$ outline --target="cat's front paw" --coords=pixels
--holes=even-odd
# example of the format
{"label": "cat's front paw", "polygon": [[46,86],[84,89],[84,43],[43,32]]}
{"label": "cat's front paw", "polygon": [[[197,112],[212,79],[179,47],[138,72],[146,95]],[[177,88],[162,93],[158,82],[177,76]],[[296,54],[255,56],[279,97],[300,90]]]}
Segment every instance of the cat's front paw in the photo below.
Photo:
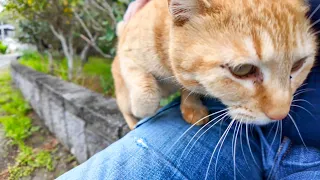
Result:
{"label": "cat's front paw", "polygon": [[208,123],[209,119],[209,117],[207,117],[209,113],[207,108],[205,106],[197,104],[181,104],[180,108],[181,110],[182,115],[185,121],[191,124],[202,125]]}
{"label": "cat's front paw", "polygon": [[141,119],[144,118],[154,115],[155,112],[159,109],[160,99],[161,98],[159,94],[159,93],[152,91],[152,93],[149,92],[151,91],[136,91],[132,93],[131,100],[131,106],[132,114],[136,117]]}

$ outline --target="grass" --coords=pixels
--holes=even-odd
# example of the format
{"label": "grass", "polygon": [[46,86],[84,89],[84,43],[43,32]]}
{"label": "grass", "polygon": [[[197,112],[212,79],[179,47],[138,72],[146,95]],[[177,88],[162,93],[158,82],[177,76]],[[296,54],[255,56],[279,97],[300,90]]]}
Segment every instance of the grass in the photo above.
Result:
{"label": "grass", "polygon": [[25,177],[30,175],[38,168],[45,168],[49,171],[53,171],[53,160],[49,151],[46,151],[42,150],[38,152],[30,147],[26,146],[20,146],[20,151],[18,155],[15,160],[16,160],[16,164],[13,166],[9,167],[9,174],[10,174],[9,178],[14,180],[15,179],[21,179],[21,177]]}
{"label": "grass", "polygon": [[[104,95],[109,96],[115,97],[115,90],[114,83],[111,71],[111,66],[112,62],[111,60],[98,57],[89,57],[89,61],[84,65],[81,72],[74,73],[76,77],[71,81],[74,83],[85,87],[99,93]],[[49,74],[49,65],[47,57],[44,56],[37,52],[25,51],[19,61],[22,64],[32,68],[37,71]],[[64,80],[67,80],[67,64],[66,59],[55,59],[54,62],[54,71],[53,75],[57,76]],[[160,105],[164,106],[180,95],[180,93],[177,93],[165,99],[162,99]],[[75,60],[75,68],[76,72],[81,66],[80,60]]]}
{"label": "grass", "polygon": [[99,77],[99,83],[104,93],[109,95],[114,96],[115,93],[113,92],[115,91],[113,78],[112,76],[111,67],[112,61],[110,60],[106,60],[101,58],[95,57],[90,57],[88,63],[85,64],[83,68],[83,74],[87,76],[95,77]]}
{"label": "grass", "polygon": [[5,54],[7,50],[8,46],[4,45],[0,40],[0,54]]}
{"label": "grass", "polygon": [[9,179],[15,180],[16,179],[21,179],[21,177],[28,176],[32,174],[37,168],[45,168],[49,171],[53,170],[52,158],[50,152],[51,151],[35,149],[26,145],[24,141],[29,137],[35,132],[39,130],[40,127],[32,126],[32,120],[28,116],[31,109],[27,102],[23,98],[21,94],[16,90],[11,87],[11,80],[10,75],[8,71],[7,71],[0,74],[0,122],[3,127],[5,132],[5,136],[11,140],[12,144],[17,146],[19,148],[19,152],[15,160],[16,163],[8,168],[9,172]]}
{"label": "grass", "polygon": [[[112,61],[111,60],[98,57],[89,57],[88,62],[82,67],[82,71],[80,71],[81,67],[81,62],[77,59],[75,59],[74,66],[74,79],[71,80],[72,82],[102,94],[110,96],[114,96],[114,88],[112,75],[111,70],[111,65]],[[37,52],[27,51],[23,53],[23,54],[19,61],[20,63],[33,69],[37,71],[49,74],[50,70],[49,69],[49,65],[48,58],[45,56]],[[67,80],[67,59],[54,59],[54,70],[53,75],[58,77],[64,80]]]}

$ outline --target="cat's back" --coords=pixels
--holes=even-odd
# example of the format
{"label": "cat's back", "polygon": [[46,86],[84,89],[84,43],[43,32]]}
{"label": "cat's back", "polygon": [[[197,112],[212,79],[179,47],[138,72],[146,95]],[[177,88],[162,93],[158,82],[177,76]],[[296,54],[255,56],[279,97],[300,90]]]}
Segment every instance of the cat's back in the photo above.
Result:
{"label": "cat's back", "polygon": [[171,19],[168,8],[168,4],[167,0],[152,0],[143,8],[136,14],[132,17],[121,33],[118,46],[118,50],[117,52],[119,57],[124,56],[133,59],[137,63],[144,67],[150,71],[154,71],[155,75],[164,76],[171,75],[168,51],[169,37],[169,31],[170,27]]}

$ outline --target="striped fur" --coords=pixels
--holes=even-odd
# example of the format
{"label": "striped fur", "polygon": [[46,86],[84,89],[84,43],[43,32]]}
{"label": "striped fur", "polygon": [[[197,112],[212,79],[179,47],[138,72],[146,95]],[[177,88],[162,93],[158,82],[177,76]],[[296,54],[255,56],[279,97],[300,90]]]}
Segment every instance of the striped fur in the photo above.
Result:
{"label": "striped fur", "polygon": [[[306,15],[308,8],[304,0],[172,0],[168,2],[164,0],[153,0],[134,16],[124,28],[120,37],[115,71],[117,71],[119,76],[115,76],[116,89],[120,108],[124,115],[134,119],[141,118],[151,115],[157,110],[160,98],[169,94],[176,88],[184,88],[181,108],[183,116],[188,123],[196,123],[199,118],[207,115],[207,111],[199,99],[199,95],[208,95],[219,99],[230,108],[229,115],[244,120],[245,123],[264,124],[271,122],[270,117],[281,117],[287,114],[290,108],[294,92],[303,82],[312,68],[317,50],[317,42],[310,23]],[[257,81],[238,78],[231,74],[228,67],[235,67],[241,64],[251,64],[257,66],[261,72],[261,80]],[[291,69],[294,63],[305,57],[306,61],[300,70],[292,74]],[[121,88],[127,88],[127,93],[122,92]],[[203,124],[208,120],[206,119],[198,124]]]}

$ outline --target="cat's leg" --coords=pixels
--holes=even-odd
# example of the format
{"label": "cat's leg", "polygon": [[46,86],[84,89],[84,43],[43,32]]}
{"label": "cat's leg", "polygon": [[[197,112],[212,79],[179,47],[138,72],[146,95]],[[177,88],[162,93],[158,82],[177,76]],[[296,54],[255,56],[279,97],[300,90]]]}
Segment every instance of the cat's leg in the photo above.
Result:
{"label": "cat's leg", "polygon": [[158,81],[158,85],[160,89],[161,93],[161,97],[163,98],[167,98],[171,95],[177,92],[181,87],[176,81],[166,80],[159,79]]}
{"label": "cat's leg", "polygon": [[130,129],[132,130],[135,126],[137,122],[137,119],[132,115],[130,101],[128,100],[129,94],[129,93],[123,78],[120,72],[120,70],[119,59],[116,57],[113,62],[112,67],[112,73],[114,80],[116,97],[117,103],[121,112],[123,115]]}
{"label": "cat's leg", "polygon": [[143,68],[135,63],[132,59],[128,58],[121,58],[120,64],[121,70],[122,75],[127,88],[128,88],[129,96],[131,107],[131,111],[134,116],[138,118],[144,118],[152,115],[156,112],[159,107],[161,98],[161,94],[158,86],[157,81],[152,74],[148,72]]}
{"label": "cat's leg", "polygon": [[208,115],[208,110],[202,103],[200,99],[199,95],[190,93],[190,91],[184,90],[182,90],[181,93],[181,103],[180,107],[182,115],[186,122],[190,123],[191,124],[201,125],[205,124],[209,121]]}

